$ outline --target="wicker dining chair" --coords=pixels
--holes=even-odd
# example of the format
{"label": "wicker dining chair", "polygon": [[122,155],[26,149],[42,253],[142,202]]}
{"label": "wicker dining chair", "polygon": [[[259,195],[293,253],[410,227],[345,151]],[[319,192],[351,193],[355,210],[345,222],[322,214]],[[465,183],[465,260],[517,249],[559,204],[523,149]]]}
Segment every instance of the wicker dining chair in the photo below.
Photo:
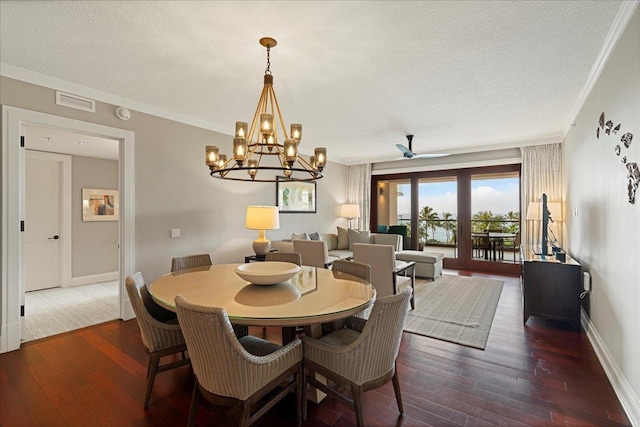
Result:
{"label": "wicker dining chair", "polygon": [[[332,272],[336,275],[343,273],[357,277],[370,283],[371,281],[371,265],[355,261],[337,260],[332,264]],[[328,324],[323,324],[322,327],[323,335],[326,332],[331,332],[344,327],[345,319],[340,319]],[[371,307],[366,309],[353,315],[365,319],[369,317],[371,311]]]}
{"label": "wicker dining chair", "polygon": [[[189,303],[181,295],[175,298],[178,316],[192,361],[195,380],[188,422],[189,427],[193,424],[200,396],[215,404],[239,408],[241,412],[240,426],[247,426],[253,423],[276,403],[295,389],[297,404],[297,424],[301,426],[302,360],[302,344],[300,340],[296,340],[283,347],[253,336],[246,336],[239,339],[235,336],[225,310],[221,308],[200,306]],[[254,405],[259,402],[263,406],[257,410]],[[263,397],[270,395],[268,402],[263,402]],[[270,393],[277,388],[277,394]]]}
{"label": "wicker dining chair", "polygon": [[[142,274],[138,272],[124,279],[130,302],[135,312],[145,350],[149,356],[149,362],[147,370],[147,384],[144,402],[144,409],[148,408],[150,396],[157,373],[162,372],[185,365],[190,364],[190,359],[185,357],[186,346],[183,334],[174,313],[170,312],[154,302],[146,287]],[[181,353],[182,359],[162,365],[159,364],[162,357],[171,355]],[[164,317],[165,321],[158,320]]]}
{"label": "wicker dining chair", "polygon": [[209,254],[198,254],[196,255],[192,255],[181,257],[173,257],[171,264],[171,272],[197,267],[211,266],[212,264],[211,258]]}
{"label": "wicker dining chair", "polygon": [[[212,266],[212,261],[209,254],[197,254],[181,257],[176,257],[172,259],[171,268],[171,272],[174,272],[192,268]],[[249,334],[248,326],[234,324],[233,328],[237,336],[240,337],[245,336]]]}
{"label": "wicker dining chair", "polygon": [[[303,420],[306,418],[306,403],[307,383],[338,399],[355,411],[358,427],[364,427],[363,393],[392,381],[399,412],[404,413],[399,382],[396,366],[397,357],[411,294],[409,289],[404,289],[400,294],[376,299],[368,321],[357,317],[349,317],[346,321],[347,327],[340,329],[317,340],[306,336],[302,338],[304,354]],[[329,386],[315,379],[316,372],[333,382],[335,386]],[[351,398],[341,392],[341,385],[351,392]]]}
{"label": "wicker dining chair", "polygon": [[340,260],[335,260],[332,265],[332,271],[335,273],[340,272],[354,276],[371,283],[371,265],[363,263],[354,261]]}
{"label": "wicker dining chair", "polygon": [[266,254],[265,261],[269,261],[286,262],[293,263],[299,266],[303,265],[302,264],[302,256],[298,253],[274,252],[270,252]]}

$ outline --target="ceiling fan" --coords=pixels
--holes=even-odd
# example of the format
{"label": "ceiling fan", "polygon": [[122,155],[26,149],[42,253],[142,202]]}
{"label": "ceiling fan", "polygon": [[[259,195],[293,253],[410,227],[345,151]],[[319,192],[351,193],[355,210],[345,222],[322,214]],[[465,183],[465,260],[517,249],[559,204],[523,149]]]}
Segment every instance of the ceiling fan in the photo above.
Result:
{"label": "ceiling fan", "polygon": [[396,146],[403,154],[403,158],[409,159],[424,158],[434,158],[439,157],[448,156],[448,154],[415,154],[412,150],[412,142],[414,135],[406,135],[408,142],[408,148],[401,144],[396,144]]}

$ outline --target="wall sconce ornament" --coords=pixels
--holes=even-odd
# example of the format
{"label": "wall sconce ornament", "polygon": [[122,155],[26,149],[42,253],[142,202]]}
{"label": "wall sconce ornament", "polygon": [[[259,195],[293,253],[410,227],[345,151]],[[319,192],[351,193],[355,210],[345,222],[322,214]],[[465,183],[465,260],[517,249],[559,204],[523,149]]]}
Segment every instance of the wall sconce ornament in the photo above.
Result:
{"label": "wall sconce ornament", "polygon": [[[627,171],[627,180],[628,200],[630,204],[635,204],[635,198],[638,187],[640,183],[640,170],[636,162],[628,162],[626,154],[621,157],[621,162],[624,164]],[[603,111],[599,118],[596,134],[597,139],[600,139],[601,129],[605,132],[603,135],[615,135],[620,131],[621,125],[613,126],[614,122],[611,120],[605,121],[605,114]],[[621,136],[620,141],[625,148],[629,148],[633,139],[633,133],[627,132]],[[622,146],[619,144],[615,144],[614,151],[616,156],[620,157],[622,150]]]}

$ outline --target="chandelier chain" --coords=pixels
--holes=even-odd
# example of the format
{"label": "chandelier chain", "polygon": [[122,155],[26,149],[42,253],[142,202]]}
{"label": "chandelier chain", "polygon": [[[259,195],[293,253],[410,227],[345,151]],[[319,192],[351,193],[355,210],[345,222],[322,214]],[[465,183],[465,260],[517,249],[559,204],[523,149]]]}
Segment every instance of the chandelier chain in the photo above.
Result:
{"label": "chandelier chain", "polygon": [[265,75],[271,75],[270,66],[270,47],[267,46],[267,67],[265,71]]}

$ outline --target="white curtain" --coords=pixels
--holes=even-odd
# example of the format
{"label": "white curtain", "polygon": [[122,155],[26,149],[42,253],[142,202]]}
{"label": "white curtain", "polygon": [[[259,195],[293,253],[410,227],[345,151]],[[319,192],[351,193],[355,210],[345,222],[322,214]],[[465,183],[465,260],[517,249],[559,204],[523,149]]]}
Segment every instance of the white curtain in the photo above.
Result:
{"label": "white curtain", "polygon": [[[560,144],[549,144],[547,145],[533,146],[521,148],[522,158],[521,184],[522,201],[521,214],[523,218],[522,225],[521,240],[523,244],[536,244],[539,240],[539,221],[526,221],[527,209],[530,202],[539,202],[541,194],[546,193],[548,202],[558,202],[562,204],[562,152]],[[554,233],[562,247],[562,229],[559,225]]]}
{"label": "white curtain", "polygon": [[354,229],[369,230],[370,214],[371,177],[371,164],[362,164],[358,165],[349,166],[348,173],[348,203],[353,204],[358,204],[360,209],[360,218],[354,219],[352,226]]}

